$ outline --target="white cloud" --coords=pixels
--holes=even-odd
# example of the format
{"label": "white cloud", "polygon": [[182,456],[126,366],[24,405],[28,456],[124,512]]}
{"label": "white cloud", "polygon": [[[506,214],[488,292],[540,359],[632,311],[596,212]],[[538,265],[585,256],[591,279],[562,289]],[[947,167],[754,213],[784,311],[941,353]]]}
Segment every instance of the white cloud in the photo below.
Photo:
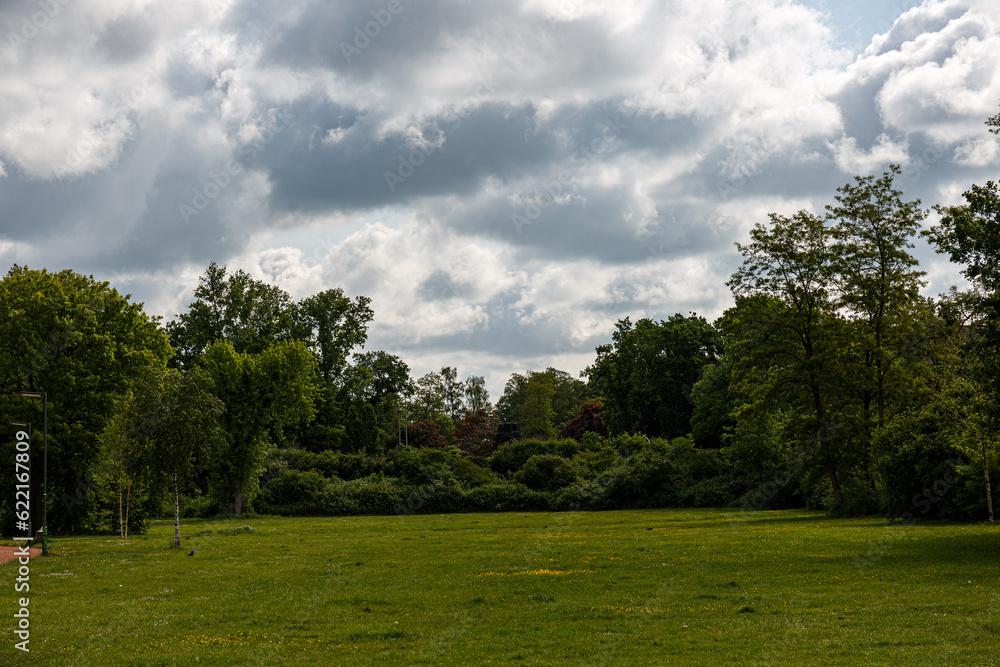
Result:
{"label": "white cloud", "polygon": [[[573,0],[411,1],[348,63],[339,47],[377,2],[225,3],[185,0],[170,3],[75,0],[25,45],[0,43],[0,196],[5,204],[0,256],[67,266],[120,279],[162,315],[180,311],[209,260],[245,269],[301,297],[334,286],[374,299],[371,346],[401,353],[417,370],[457,364],[491,373],[501,388],[507,371],[561,364],[580,371],[620,317],[664,317],[692,309],[714,317],[730,302],[724,284],[736,261],[733,245],[770,212],[820,211],[848,176],[876,173],[893,161],[909,166],[900,183],[927,204],[951,200],[995,170],[1000,149],[983,125],[1000,98],[1000,8],[990,0],[929,0],[905,14],[858,57],[838,47],[819,13],[785,0],[713,0],[690,2]],[[236,170],[217,194],[185,222],[177,211],[231,164]],[[421,163],[392,191],[383,176],[416,150]],[[545,203],[530,224],[517,231],[510,221],[533,201]],[[2,7],[0,25],[19,25],[18,8]],[[543,190],[565,173],[561,191],[545,200]],[[278,111],[290,119],[274,132]]]}
{"label": "white cloud", "polygon": [[1000,142],[994,136],[971,139],[956,147],[954,163],[961,166],[970,167],[995,167],[1000,166]]}
{"label": "white cloud", "polygon": [[885,170],[891,163],[900,164],[905,166],[909,163],[908,144],[906,140],[895,142],[886,134],[880,134],[871,147],[866,150],[858,147],[856,137],[844,137],[830,145],[838,167],[845,173],[853,175],[866,175]]}

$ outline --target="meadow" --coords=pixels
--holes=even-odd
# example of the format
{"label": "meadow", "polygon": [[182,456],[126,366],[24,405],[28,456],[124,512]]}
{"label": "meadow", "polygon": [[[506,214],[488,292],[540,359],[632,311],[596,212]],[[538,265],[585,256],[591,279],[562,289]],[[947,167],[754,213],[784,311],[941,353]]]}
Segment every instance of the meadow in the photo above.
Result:
{"label": "meadow", "polygon": [[939,523],[892,525],[881,519],[837,519],[808,511],[742,512],[738,510],[647,510],[634,511],[189,520],[182,524],[183,549],[172,549],[173,523],[156,522],[147,534],[123,540],[107,536],[53,538],[50,556],[31,560],[31,655],[13,649],[16,563],[0,564],[0,663],[43,665],[325,665],[494,664],[991,665],[1000,663],[1000,534],[995,526]]}

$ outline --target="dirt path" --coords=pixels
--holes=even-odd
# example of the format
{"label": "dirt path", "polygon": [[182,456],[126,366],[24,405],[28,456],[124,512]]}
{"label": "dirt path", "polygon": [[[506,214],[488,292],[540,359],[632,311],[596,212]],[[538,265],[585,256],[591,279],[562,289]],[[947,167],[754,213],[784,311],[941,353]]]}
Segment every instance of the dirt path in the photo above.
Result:
{"label": "dirt path", "polygon": [[[18,556],[15,554],[21,550],[17,547],[8,547],[0,546],[0,564],[13,560]],[[36,557],[42,553],[42,548],[29,548],[29,557]]]}

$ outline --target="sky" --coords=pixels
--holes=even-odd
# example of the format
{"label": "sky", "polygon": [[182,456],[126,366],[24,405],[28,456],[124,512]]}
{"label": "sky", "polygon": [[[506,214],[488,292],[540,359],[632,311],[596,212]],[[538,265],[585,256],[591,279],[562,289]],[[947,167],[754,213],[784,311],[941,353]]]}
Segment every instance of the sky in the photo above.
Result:
{"label": "sky", "polygon": [[[617,320],[695,313],[713,320],[734,302],[725,283],[741,260],[734,246],[772,212],[788,216],[803,208],[818,214],[855,175],[880,174],[893,162],[904,169],[896,185],[926,206],[958,203],[970,185],[996,178],[1000,146],[983,122],[1000,110],[1000,5],[993,0],[796,0],[170,0],[0,0],[0,265],[73,270],[107,281],[168,320],[188,307],[199,277],[213,261],[283,288],[297,299],[331,288],[369,297],[375,314],[366,349],[391,351],[409,364],[413,378],[446,365],[484,377],[495,401],[511,373],[555,367],[576,374],[594,361],[595,347],[609,342]],[[925,294],[937,295],[961,279],[956,269],[919,239],[913,251],[927,272]]]}

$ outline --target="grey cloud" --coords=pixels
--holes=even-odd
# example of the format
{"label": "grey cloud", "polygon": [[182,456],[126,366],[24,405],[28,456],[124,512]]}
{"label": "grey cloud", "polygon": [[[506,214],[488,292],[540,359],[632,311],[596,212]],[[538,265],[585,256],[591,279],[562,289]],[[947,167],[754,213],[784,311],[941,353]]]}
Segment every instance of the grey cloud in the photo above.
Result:
{"label": "grey cloud", "polygon": [[95,47],[110,60],[117,62],[126,62],[138,59],[149,52],[154,45],[155,31],[148,18],[144,16],[132,15],[123,15],[106,24],[98,35]]}
{"label": "grey cloud", "polygon": [[[268,173],[273,187],[272,205],[279,211],[322,211],[351,210],[404,204],[421,197],[472,193],[488,176],[506,180],[510,175],[544,159],[553,150],[551,137],[537,134],[532,106],[516,107],[492,103],[483,104],[463,117],[455,115],[435,119],[425,129],[425,137],[432,142],[443,138],[443,145],[418,147],[409,144],[403,135],[391,135],[381,140],[374,137],[376,121],[357,112],[325,101],[296,105],[291,111],[296,121],[260,152],[259,162]],[[322,141],[330,130],[343,130],[343,138],[329,145]]]}

